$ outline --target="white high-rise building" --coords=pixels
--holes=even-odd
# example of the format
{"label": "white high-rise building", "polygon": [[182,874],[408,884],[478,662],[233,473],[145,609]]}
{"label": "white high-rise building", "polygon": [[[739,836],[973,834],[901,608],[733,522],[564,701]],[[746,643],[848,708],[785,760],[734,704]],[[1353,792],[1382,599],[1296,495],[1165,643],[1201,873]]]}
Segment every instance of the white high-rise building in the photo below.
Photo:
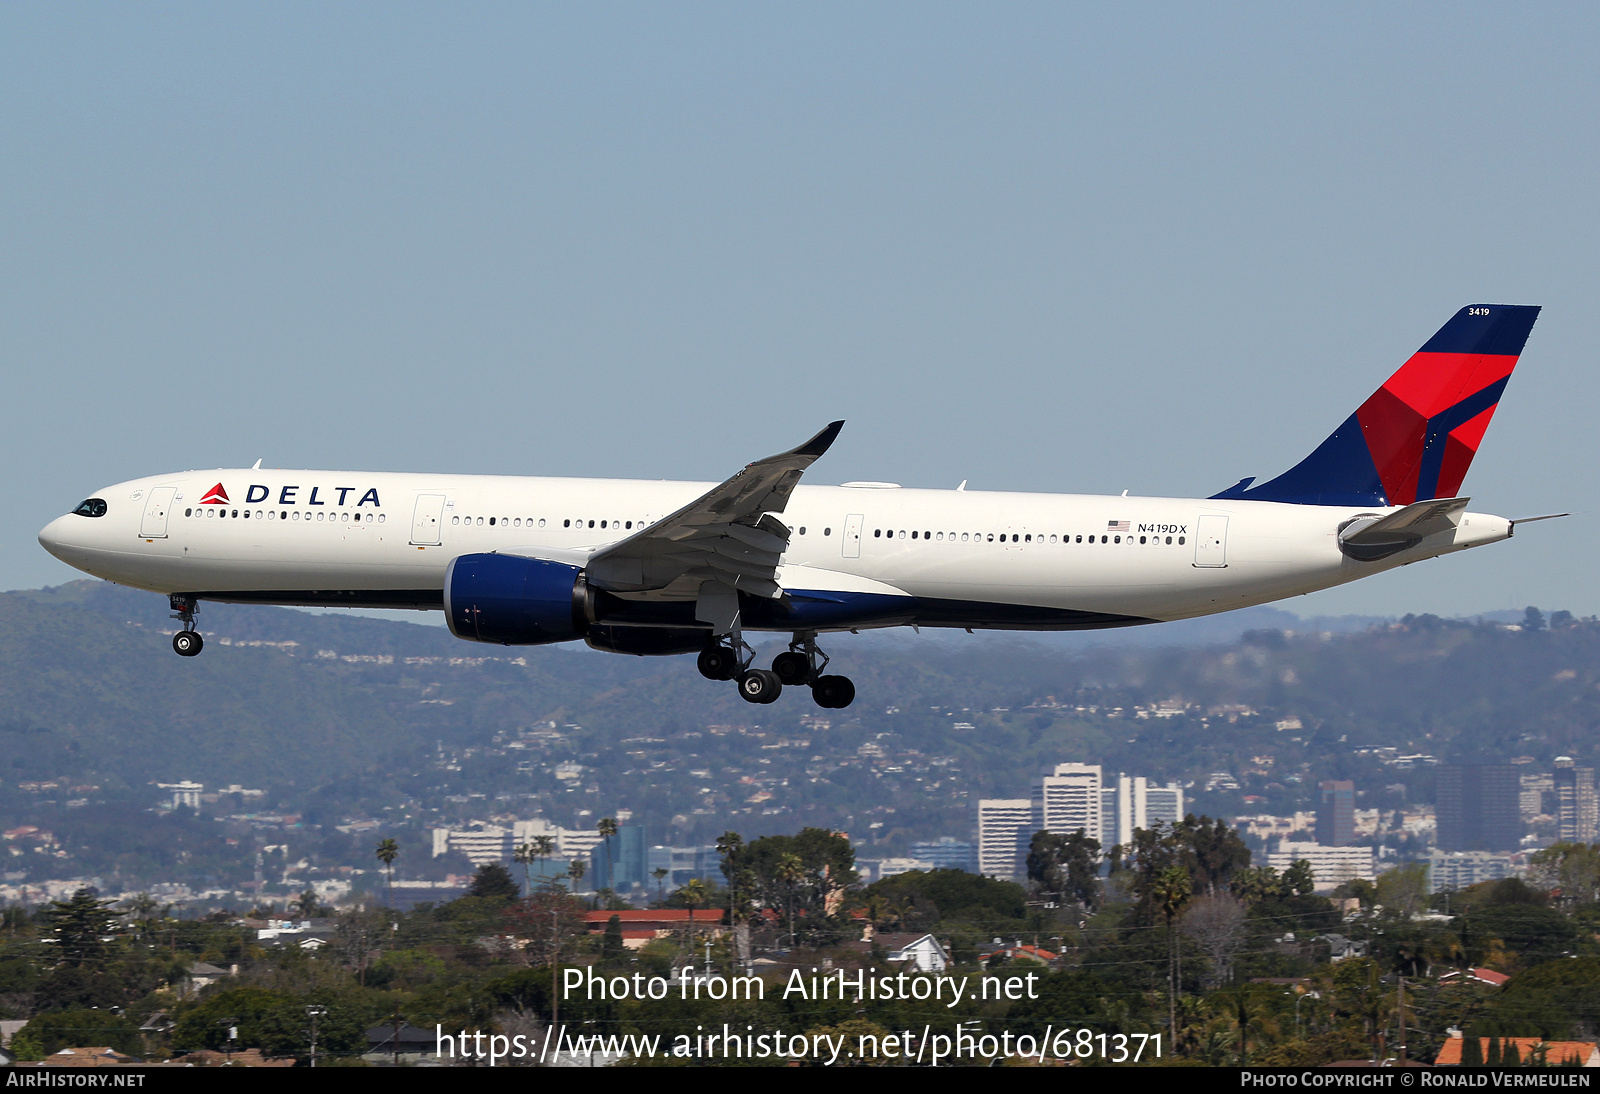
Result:
{"label": "white high-rise building", "polygon": [[1184,819],[1184,795],[1182,787],[1175,783],[1169,783],[1165,788],[1147,784],[1145,808],[1147,823],[1173,825]]}
{"label": "white high-rise building", "polygon": [[1175,783],[1162,787],[1154,785],[1144,777],[1132,777],[1119,773],[1115,785],[1102,790],[1103,818],[1101,841],[1103,850],[1108,853],[1112,846],[1131,844],[1134,830],[1150,828],[1158,824],[1171,825],[1181,820],[1184,814],[1183,789]]}
{"label": "white high-rise building", "polygon": [[978,802],[977,823],[978,864],[980,873],[1003,880],[1017,880],[1025,876],[1027,848],[1034,830],[1033,803],[1027,799],[983,799]]}
{"label": "white high-rise building", "polygon": [[1357,878],[1375,880],[1372,848],[1364,846],[1325,846],[1313,842],[1281,841],[1278,849],[1268,855],[1268,865],[1282,873],[1288,869],[1298,860],[1306,860],[1312,870],[1316,892],[1324,894],[1343,882]]}
{"label": "white high-rise building", "polygon": [[1059,835],[1069,835],[1081,829],[1090,837],[1097,837],[1102,829],[1101,766],[1064,762],[1038,778],[1031,789],[1035,830],[1046,830]]}

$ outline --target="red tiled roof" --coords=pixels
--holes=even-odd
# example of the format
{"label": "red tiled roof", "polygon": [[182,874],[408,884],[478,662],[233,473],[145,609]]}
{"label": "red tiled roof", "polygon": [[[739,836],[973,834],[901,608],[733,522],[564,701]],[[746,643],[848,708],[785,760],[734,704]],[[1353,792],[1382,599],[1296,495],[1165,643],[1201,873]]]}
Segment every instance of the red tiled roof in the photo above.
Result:
{"label": "red tiled roof", "polygon": [[[1515,1044],[1520,1059],[1526,1064],[1535,1047],[1544,1044],[1546,1062],[1552,1066],[1560,1066],[1571,1061],[1587,1066],[1600,1048],[1595,1041],[1557,1041],[1543,1042],[1537,1037],[1498,1038],[1503,1045]],[[1449,1037],[1445,1042],[1435,1061],[1437,1066],[1457,1066],[1461,1064],[1465,1041],[1464,1037]],[[1483,1058],[1487,1061],[1491,1038],[1481,1037],[1479,1041]]]}
{"label": "red tiled roof", "polygon": [[[656,909],[652,910],[592,911],[586,913],[586,920],[592,929],[597,926],[603,930],[613,916],[618,917],[622,925],[653,923],[676,925],[689,923],[691,913],[686,909]],[[694,923],[715,923],[722,918],[725,910],[718,908],[696,908],[693,913]]]}

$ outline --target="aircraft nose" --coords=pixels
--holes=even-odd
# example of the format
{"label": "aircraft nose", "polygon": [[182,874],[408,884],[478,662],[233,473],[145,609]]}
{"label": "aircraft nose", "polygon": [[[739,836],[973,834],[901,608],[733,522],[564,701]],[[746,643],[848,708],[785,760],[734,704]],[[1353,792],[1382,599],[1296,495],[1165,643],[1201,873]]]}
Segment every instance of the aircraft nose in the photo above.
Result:
{"label": "aircraft nose", "polygon": [[66,552],[71,545],[67,527],[70,516],[64,516],[56,519],[42,529],[38,537],[41,546],[54,556],[63,561],[69,561]]}

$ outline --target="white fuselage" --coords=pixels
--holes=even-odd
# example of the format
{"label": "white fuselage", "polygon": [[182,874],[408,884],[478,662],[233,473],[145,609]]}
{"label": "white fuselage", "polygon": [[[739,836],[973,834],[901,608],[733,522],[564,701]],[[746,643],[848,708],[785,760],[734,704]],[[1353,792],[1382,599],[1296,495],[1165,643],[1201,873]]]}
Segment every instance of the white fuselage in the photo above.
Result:
{"label": "white fuselage", "polygon": [[[881,486],[800,486],[780,517],[793,531],[778,577],[783,589],[892,594],[961,608],[883,622],[1002,627],[1093,627],[1194,617],[1323,589],[1404,564],[1509,537],[1512,523],[1495,515],[1463,514],[1457,526],[1377,563],[1347,559],[1337,543],[1340,526],[1358,514],[1389,511],[1262,502],[909,489]],[[449,561],[476,552],[590,551],[622,539],[706,493],[710,483],[261,470],[193,472],[134,480],[103,489],[104,516],[64,515],[45,528],[39,539],[57,557],[94,576],[141,589],[227,601],[438,608]],[[222,486],[229,500],[219,505],[214,487]]]}

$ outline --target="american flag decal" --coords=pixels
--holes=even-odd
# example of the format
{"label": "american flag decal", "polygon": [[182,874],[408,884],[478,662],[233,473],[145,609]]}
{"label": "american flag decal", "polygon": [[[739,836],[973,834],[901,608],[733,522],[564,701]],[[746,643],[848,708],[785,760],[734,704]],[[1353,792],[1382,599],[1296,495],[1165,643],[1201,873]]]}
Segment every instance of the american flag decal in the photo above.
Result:
{"label": "american flag decal", "polygon": [[1127,521],[1108,521],[1107,528],[1107,532],[1129,532],[1131,529],[1131,522]]}

